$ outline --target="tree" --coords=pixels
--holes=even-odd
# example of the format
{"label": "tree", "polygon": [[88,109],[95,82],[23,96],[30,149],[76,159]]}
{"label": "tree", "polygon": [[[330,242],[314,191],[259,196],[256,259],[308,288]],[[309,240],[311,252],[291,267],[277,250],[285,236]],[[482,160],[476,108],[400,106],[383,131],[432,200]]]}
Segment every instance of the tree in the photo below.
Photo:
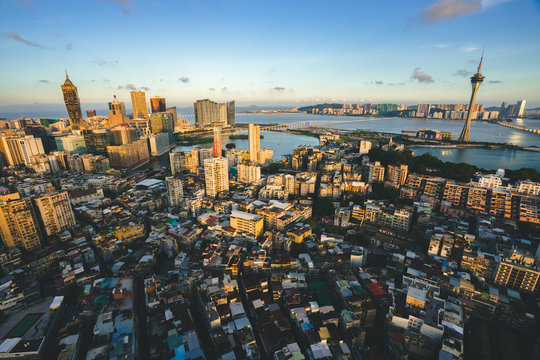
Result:
{"label": "tree", "polygon": [[333,216],[335,211],[333,203],[331,199],[327,197],[319,197],[314,200],[313,205],[313,215],[318,216]]}
{"label": "tree", "polygon": [[228,149],[232,149],[236,147],[234,143],[228,143],[224,146]]}

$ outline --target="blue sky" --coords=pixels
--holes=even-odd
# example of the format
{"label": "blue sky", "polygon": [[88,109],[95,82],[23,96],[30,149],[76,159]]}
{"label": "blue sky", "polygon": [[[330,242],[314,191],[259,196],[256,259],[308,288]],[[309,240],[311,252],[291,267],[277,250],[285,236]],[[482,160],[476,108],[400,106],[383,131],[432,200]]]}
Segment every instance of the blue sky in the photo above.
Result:
{"label": "blue sky", "polygon": [[147,96],[160,95],[166,97],[169,104],[187,106],[200,97],[221,100],[236,99],[240,106],[309,104],[326,101],[349,102],[388,102],[412,104],[420,102],[467,103],[470,93],[469,76],[476,68],[483,46],[485,50],[483,73],[486,77],[476,101],[492,105],[526,99],[529,107],[540,106],[540,5],[538,0],[475,0],[359,1],[248,0],[196,1],[90,0],[82,1],[0,0],[0,106],[26,104],[63,104],[59,85],[64,81],[64,68],[78,88],[81,101],[86,104],[106,104],[115,94],[128,104],[130,88],[147,89]]}

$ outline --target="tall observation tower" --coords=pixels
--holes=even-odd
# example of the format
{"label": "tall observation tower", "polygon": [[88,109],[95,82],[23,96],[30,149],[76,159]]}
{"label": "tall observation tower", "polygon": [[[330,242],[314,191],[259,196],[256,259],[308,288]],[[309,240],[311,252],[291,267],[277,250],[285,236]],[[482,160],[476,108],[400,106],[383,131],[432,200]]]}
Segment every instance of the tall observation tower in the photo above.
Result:
{"label": "tall observation tower", "polygon": [[477,92],[485,77],[481,73],[481,69],[483,58],[483,52],[478,68],[477,73],[471,77],[472,91],[467,117],[464,127],[459,138],[459,142],[466,142],[470,141],[470,128],[472,112],[474,111],[475,101]]}

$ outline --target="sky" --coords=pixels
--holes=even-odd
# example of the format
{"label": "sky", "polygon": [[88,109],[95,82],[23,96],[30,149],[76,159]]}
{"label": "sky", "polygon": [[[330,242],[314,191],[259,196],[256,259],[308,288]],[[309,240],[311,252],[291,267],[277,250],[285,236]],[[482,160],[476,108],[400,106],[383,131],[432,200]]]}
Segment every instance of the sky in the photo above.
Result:
{"label": "sky", "polygon": [[379,0],[375,1],[259,0],[181,0],[175,1],[153,0],[0,0],[0,109],[18,109],[62,106],[61,85],[65,78],[64,69],[78,89],[82,104],[104,109],[114,95],[130,105],[129,92],[134,89],[145,90],[148,96],[160,95],[167,98],[168,105],[189,106],[197,99],[209,98],[217,101],[236,100],[238,106],[294,106],[327,102],[365,103],[467,103],[470,96],[470,76],[475,71],[483,49],[485,53],[482,72],[486,77],[477,97],[477,102],[497,106],[503,101],[527,100],[527,109],[540,105],[540,0]]}

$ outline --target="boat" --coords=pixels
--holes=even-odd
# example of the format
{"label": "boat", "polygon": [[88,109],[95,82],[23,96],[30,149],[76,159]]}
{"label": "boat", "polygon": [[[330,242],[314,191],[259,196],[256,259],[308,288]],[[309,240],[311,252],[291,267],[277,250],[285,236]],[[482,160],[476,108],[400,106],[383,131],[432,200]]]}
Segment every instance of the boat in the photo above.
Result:
{"label": "boat", "polygon": [[417,132],[418,131],[410,130],[402,130],[402,133],[412,133],[416,134]]}

